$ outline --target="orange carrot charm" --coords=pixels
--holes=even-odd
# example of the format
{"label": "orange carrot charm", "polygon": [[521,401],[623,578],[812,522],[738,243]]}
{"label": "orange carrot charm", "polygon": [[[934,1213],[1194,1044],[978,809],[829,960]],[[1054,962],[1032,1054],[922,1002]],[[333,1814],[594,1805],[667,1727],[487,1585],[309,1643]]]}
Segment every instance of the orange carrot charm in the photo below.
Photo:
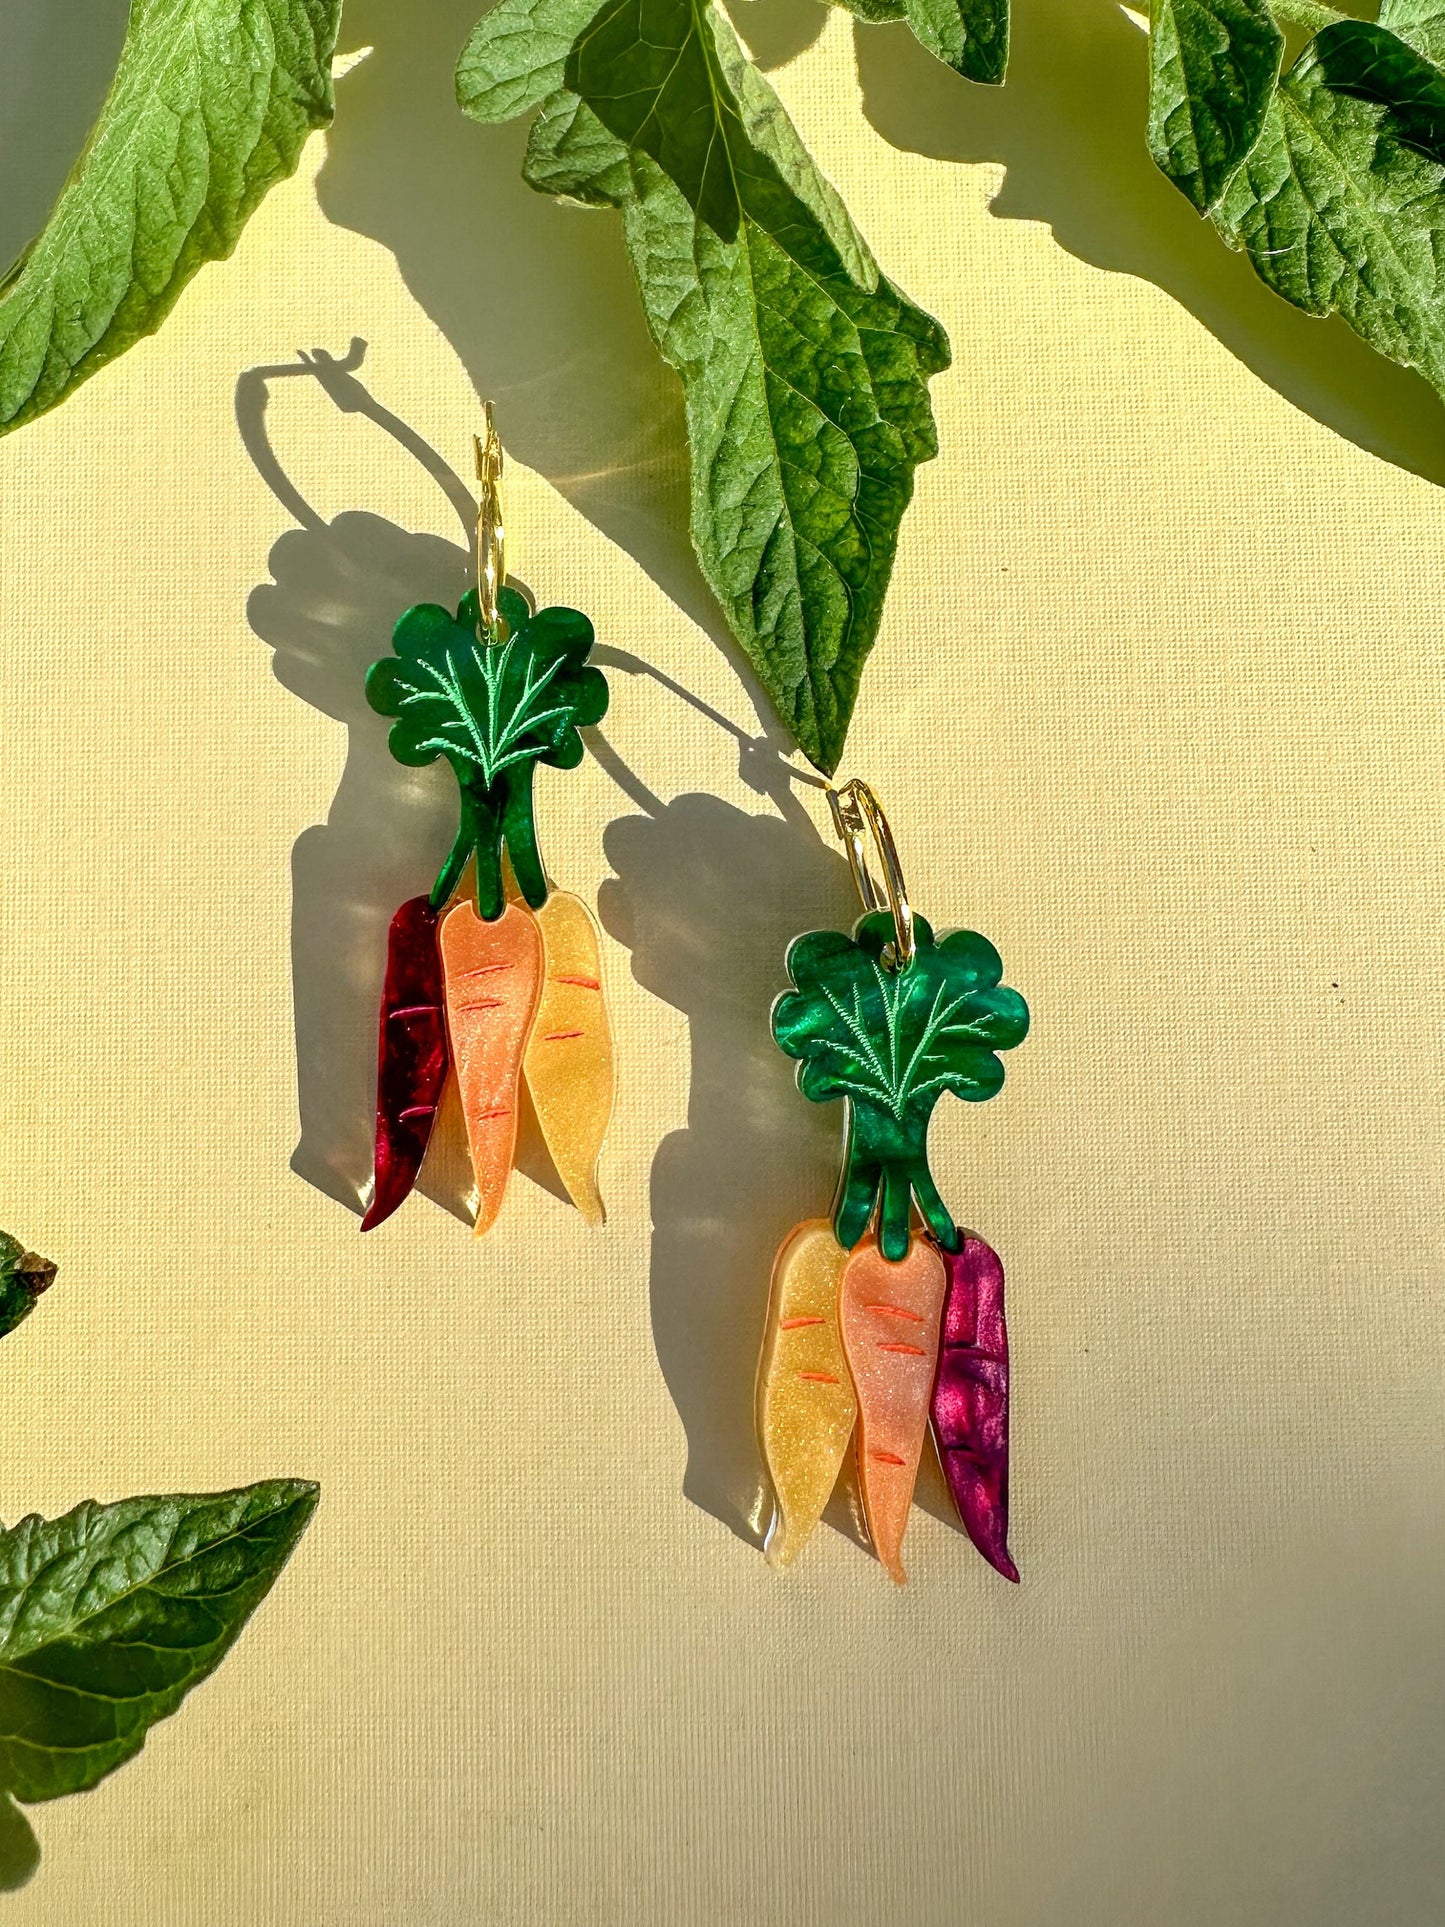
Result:
{"label": "orange carrot charm", "polygon": [[825,1218],[802,1222],[782,1244],[774,1263],[767,1332],[758,1383],[758,1432],[778,1506],[766,1545],[767,1558],[778,1568],[788,1565],[811,1533],[828,1500],[852,1435],[857,1407],[851,1378],[839,1338],[839,1287],[848,1258]]}
{"label": "orange carrot charm", "polygon": [[587,1224],[600,1225],[606,1217],[596,1178],[596,1164],[612,1111],[614,1078],[611,1034],[602,993],[597,927],[584,904],[575,896],[555,889],[535,915],[543,940],[544,974],[540,1002],[524,1057],[524,1072],[541,1131],[559,1176]]}
{"label": "orange carrot charm", "polygon": [[539,1006],[544,944],[535,917],[521,904],[510,903],[494,921],[483,921],[470,901],[458,903],[443,919],[440,934],[451,1045],[479,1197],[475,1234],[481,1237],[495,1221],[502,1203],[515,1152],[518,1087],[524,1051]]}
{"label": "orange carrot charm", "polygon": [[905,1257],[895,1264],[884,1257],[871,1233],[855,1249],[843,1271],[838,1312],[843,1344],[856,1391],[859,1417],[857,1454],[860,1485],[869,1532],[879,1559],[897,1583],[906,1579],[900,1555],[926,1430],[937,1359],[946,1282],[945,1264],[936,1247],[924,1239],[913,1238]]}

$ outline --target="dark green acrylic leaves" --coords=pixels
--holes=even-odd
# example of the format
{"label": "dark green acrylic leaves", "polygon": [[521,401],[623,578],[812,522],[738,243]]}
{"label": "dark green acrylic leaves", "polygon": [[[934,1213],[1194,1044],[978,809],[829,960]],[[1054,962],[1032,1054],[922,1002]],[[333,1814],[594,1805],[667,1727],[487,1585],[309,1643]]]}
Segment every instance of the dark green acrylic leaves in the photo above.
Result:
{"label": "dark green acrylic leaves", "polygon": [[532,614],[518,592],[504,587],[498,595],[506,639],[488,642],[479,637],[476,591],[468,591],[454,617],[437,604],[418,605],[401,616],[393,635],[395,654],[371,665],[366,682],[367,700],[380,714],[396,718],[388,738],[392,755],[406,765],[426,765],[445,755],[461,789],[458,835],[432,890],[432,904],[439,908],[456,888],[469,857],[475,852],[477,907],[483,919],[495,920],[505,907],[502,855],[504,846],[524,899],[536,909],[547,900],[548,887],[535,831],[532,776],[539,761],[561,769],[575,768],[585,754],[578,728],[600,722],[609,702],[606,678],[586,661],[593,642],[592,623],[575,609],[547,608]]}
{"label": "dark green acrylic leaves", "polygon": [[878,1205],[880,1243],[886,1258],[900,1259],[907,1253],[912,1200],[941,1244],[954,1248],[954,1224],[928,1169],[926,1136],[934,1107],[945,1090],[967,1101],[984,1101],[1001,1088],[1005,1070],[997,1053],[1023,1041],[1030,1020],[1023,997],[1001,983],[1002,964],[992,944],[973,931],[955,931],[936,942],[926,920],[914,918],[917,952],[906,970],[891,969],[882,955],[893,940],[893,921],[886,911],[861,918],[852,936],[826,931],[800,936],[788,950],[787,967],[795,987],[774,1005],[771,1028],[781,1050],[800,1061],[799,1088],[811,1101],[848,1100],[848,1137],[834,1228],[840,1244],[850,1249],[860,1240]]}

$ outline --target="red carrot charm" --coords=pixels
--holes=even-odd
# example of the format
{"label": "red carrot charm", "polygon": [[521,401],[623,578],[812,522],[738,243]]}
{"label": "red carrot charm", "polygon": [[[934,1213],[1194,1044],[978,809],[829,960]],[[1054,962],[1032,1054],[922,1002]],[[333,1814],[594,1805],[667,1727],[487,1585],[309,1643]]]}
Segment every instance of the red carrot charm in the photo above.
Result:
{"label": "red carrot charm", "polygon": [[437,937],[438,913],[425,895],[405,902],[391,920],[387,964],[380,1019],[374,1192],[360,1227],[364,1232],[380,1224],[396,1210],[412,1190],[425,1155],[449,1064],[442,966]]}
{"label": "red carrot charm", "polygon": [[942,1253],[948,1273],[942,1344],[932,1406],[933,1425],[943,1469],[962,1522],[975,1547],[1000,1574],[1016,1583],[1020,1575],[1007,1549],[1008,1503],[1008,1344],[1004,1310],[1004,1272],[999,1256],[978,1236],[963,1233],[958,1251]]}

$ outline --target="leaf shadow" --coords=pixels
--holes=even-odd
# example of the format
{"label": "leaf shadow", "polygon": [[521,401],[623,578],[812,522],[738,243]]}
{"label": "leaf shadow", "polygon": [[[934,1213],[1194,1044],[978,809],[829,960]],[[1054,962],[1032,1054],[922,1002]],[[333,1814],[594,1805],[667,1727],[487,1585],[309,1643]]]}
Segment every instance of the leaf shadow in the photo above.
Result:
{"label": "leaf shadow", "polygon": [[[455,784],[445,765],[406,769],[389,755],[386,726],[364,699],[365,670],[386,651],[396,618],[416,601],[439,601],[454,607],[471,579],[470,548],[438,536],[407,531],[368,511],[345,511],[327,523],[302,497],[278,463],[265,424],[271,384],[297,375],[316,379],[341,409],[369,416],[426,468],[452,503],[468,543],[476,508],[466,487],[437,452],[373,398],[356,376],[366,345],[355,339],[344,358],[316,351],[293,362],[248,369],[236,383],[238,431],[254,465],[298,524],[276,540],[269,559],[270,579],[251,592],[247,613],[252,632],[274,651],[274,675],[285,688],[347,728],[346,763],[325,823],[302,831],[292,849],[292,969],[300,1138],[290,1163],[297,1175],[359,1216],[372,1169],[377,1019],[391,915],[404,900],[428,888],[456,830]],[[474,1216],[474,1191],[459,1101],[450,1078],[416,1190],[467,1223]],[[517,1168],[561,1199],[566,1198],[529,1106],[520,1112]]]}
{"label": "leaf shadow", "polygon": [[1387,361],[1337,318],[1322,321],[1295,309],[1263,284],[1243,256],[1232,252],[1155,167],[1146,147],[1147,40],[1114,0],[1031,0],[1015,7],[1008,82],[1001,88],[971,85],[931,57],[904,24],[855,27],[864,112],[878,134],[898,149],[948,161],[1004,164],[1004,180],[990,207],[998,218],[1044,222],[1064,249],[1096,267],[1150,281],[1191,312],[1229,351],[1297,408],[1367,451],[1437,484],[1445,480],[1445,421],[1438,398],[1420,375]]}
{"label": "leaf shadow", "polygon": [[25,1813],[8,1790],[0,1787],[0,1893],[14,1892],[25,1886],[38,1870],[42,1853],[39,1841]]}
{"label": "leaf shadow", "polygon": [[[599,894],[599,913],[608,932],[630,950],[635,981],[688,1018],[691,1062],[687,1126],[662,1141],[652,1166],[650,1296],[653,1337],[661,1370],[687,1437],[684,1495],[750,1544],[760,1544],[769,1514],[752,1410],[773,1255],[793,1224],[828,1207],[837,1164],[839,1115],[800,1101],[792,1066],[773,1045],[767,1017],[772,1000],[784,986],[783,953],[798,931],[835,924],[853,889],[844,858],[823,842],[787,785],[799,775],[757,742],[744,745],[744,767],[774,803],[774,811],[752,814],[709,794],[685,793],[665,803],[649,793],[603,743],[598,756],[640,809],[611,823],[603,844],[614,874]],[[830,1516],[845,1531],[851,1530],[844,1498]]]}
{"label": "leaf shadow", "polygon": [[437,0],[422,9],[397,8],[391,0],[348,0],[343,44],[371,50],[338,82],[338,109],[316,191],[327,217],[388,247],[411,291],[455,349],[479,391],[493,398],[509,454],[535,471],[641,565],[670,598],[729,655],[757,705],[764,701],[694,558],[688,531],[689,471],[680,382],[650,341],[617,218],[537,194],[520,177],[529,117],[501,127],[480,126],[464,117],[455,100],[453,70],[482,6],[479,0]]}

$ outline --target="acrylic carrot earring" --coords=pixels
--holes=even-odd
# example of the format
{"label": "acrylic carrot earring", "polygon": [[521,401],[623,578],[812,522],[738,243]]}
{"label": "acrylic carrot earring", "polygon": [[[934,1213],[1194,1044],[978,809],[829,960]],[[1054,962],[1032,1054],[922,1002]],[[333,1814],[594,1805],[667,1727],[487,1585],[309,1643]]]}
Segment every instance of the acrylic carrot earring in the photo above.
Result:
{"label": "acrylic carrot earring", "polygon": [[[827,931],[800,936],[790,947],[786,966],[794,987],[774,1004],[771,1029],[780,1049],[799,1061],[798,1087],[813,1102],[845,1099],[846,1121],[843,1165],[832,1220],[809,1220],[788,1235],[775,1262],[758,1391],[758,1431],[776,1501],[766,1552],[775,1565],[789,1564],[820,1518],[852,1438],[868,1532],[883,1566],[902,1583],[901,1547],[928,1425],[931,1421],[945,1476],[966,1531],[983,1556],[1009,1580],[1019,1576],[1007,1549],[1008,1364],[1001,1265],[981,1238],[958,1229],[928,1169],[927,1136],[933,1109],[945,1090],[971,1102],[991,1098],[1004,1082],[999,1052],[1023,1041],[1030,1019],[1022,996],[1001,984],[1001,960],[988,940],[968,930],[939,937],[909,905],[892,833],[871,789],[856,779],[828,795],[865,911],[851,935]],[[866,859],[870,837],[883,874],[881,896]]]}
{"label": "acrylic carrot earring", "polygon": [[[395,624],[392,655],[372,664],[365,683],[369,703],[392,719],[390,753],[405,765],[449,761],[459,786],[459,831],[429,894],[404,903],[392,919],[380,1022],[375,1179],[362,1230],[374,1228],[399,1207],[417,1180],[449,1071],[456,1076],[479,1198],[476,1233],[488,1231],[500,1210],[515,1155],[519,1085],[525,1079],[545,1142],[569,1194],[589,1223],[604,1218],[594,1170],[613,1105],[612,1043],[602,994],[597,926],[581,900],[551,887],[540,854],[532,809],[536,765],[575,768],[585,754],[579,728],[601,720],[609,702],[606,680],[587,660],[594,636],[587,617],[567,607],[534,610],[507,582],[500,486],[503,456],[488,402],[485,440],[475,441],[481,494],[477,533],[477,587],[464,596],[455,616],[434,603],[411,608]],[[473,896],[456,897],[469,862],[474,864]]]}

